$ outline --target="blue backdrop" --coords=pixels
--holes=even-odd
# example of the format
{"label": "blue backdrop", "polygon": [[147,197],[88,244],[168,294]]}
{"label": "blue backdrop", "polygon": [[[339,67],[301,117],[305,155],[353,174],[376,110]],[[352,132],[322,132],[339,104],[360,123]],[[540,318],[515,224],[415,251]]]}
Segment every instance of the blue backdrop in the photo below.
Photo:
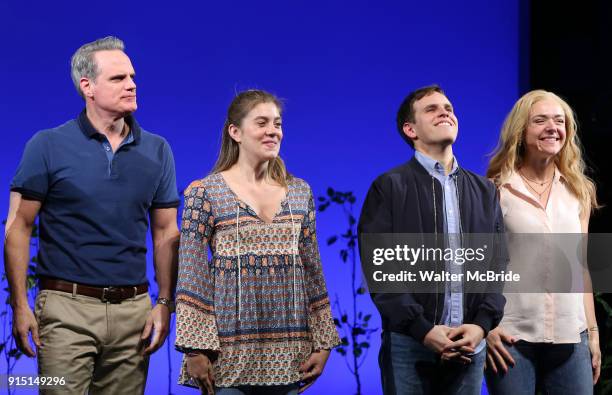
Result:
{"label": "blue backdrop", "polygon": [[[411,1],[277,2],[232,1],[225,4],[209,2],[23,2],[0,0],[0,35],[3,44],[0,65],[2,80],[0,114],[3,144],[0,160],[0,184],[6,189],[0,196],[1,215],[7,215],[8,187],[26,141],[38,130],[60,124],[77,115],[84,105],[69,80],[69,58],[81,44],[111,34],[122,38],[136,70],[139,108],[136,115],[142,127],[166,137],[174,150],[179,188],[185,187],[191,180],[205,176],[215,162],[225,111],[235,91],[259,87],[273,92],[285,99],[283,155],[290,171],[310,183],[316,195],[324,194],[327,186],[356,193],[358,210],[371,181],[381,172],[409,159],[412,153],[393,127],[396,110],[408,91],[432,83],[440,83],[453,103],[459,118],[459,139],[454,149],[460,164],[482,174],[487,163],[486,155],[495,147],[500,125],[519,93],[519,1],[464,1],[442,0],[434,2]],[[309,393],[318,394],[354,394],[354,381],[341,356],[334,352],[323,375]],[[347,267],[339,260],[337,247],[322,245],[321,250],[330,296],[348,305],[350,280]],[[372,348],[362,369],[363,394],[381,394],[377,359],[379,332],[372,337]],[[147,393],[153,394],[167,391],[168,365],[165,347],[152,357]],[[318,215],[319,240],[343,230],[345,221],[338,210],[330,209]],[[196,393],[175,385],[179,362],[178,354],[171,350],[173,393]],[[379,328],[380,320],[368,297],[361,299],[361,310],[374,314],[373,325]],[[20,360],[14,372],[31,373],[36,370],[32,360]]]}

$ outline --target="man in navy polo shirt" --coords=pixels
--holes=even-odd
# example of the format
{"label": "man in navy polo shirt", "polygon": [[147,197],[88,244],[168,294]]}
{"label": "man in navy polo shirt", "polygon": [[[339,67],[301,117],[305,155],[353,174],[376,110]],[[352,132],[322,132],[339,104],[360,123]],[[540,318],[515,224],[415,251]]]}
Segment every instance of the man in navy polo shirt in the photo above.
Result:
{"label": "man in navy polo shirt", "polygon": [[[144,393],[148,356],[162,345],[168,332],[176,275],[176,258],[179,234],[176,219],[179,200],[176,187],[174,161],[170,147],[164,139],[143,130],[131,115],[137,108],[135,73],[122,41],[114,37],[107,37],[81,46],[72,57],[72,77],[79,94],[85,99],[85,110],[75,119],[55,128],[39,132],[28,142],[11,186],[10,205],[5,237],[5,265],[9,283],[14,326],[13,331],[18,346],[29,357],[37,355],[29,342],[29,334],[37,348],[39,375],[66,377],[66,385],[43,393]],[[37,270],[39,290],[34,314],[27,303],[26,278],[31,230],[38,215],[40,240]],[[151,309],[146,273],[146,236],[150,220],[153,240],[155,274],[159,289],[157,304]]]}

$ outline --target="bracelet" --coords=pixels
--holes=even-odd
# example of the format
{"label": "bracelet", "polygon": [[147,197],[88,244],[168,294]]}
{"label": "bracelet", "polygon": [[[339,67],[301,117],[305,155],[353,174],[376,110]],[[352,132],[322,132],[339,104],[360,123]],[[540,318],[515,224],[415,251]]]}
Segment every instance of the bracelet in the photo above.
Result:
{"label": "bracelet", "polygon": [[594,326],[589,328],[586,330],[589,332],[594,332],[599,331],[598,326]]}

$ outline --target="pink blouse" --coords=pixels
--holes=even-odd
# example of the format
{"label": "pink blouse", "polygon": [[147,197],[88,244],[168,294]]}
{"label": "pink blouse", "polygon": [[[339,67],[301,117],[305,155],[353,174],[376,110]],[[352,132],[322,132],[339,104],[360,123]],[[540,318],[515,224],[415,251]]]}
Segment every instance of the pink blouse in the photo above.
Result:
{"label": "pink blouse", "polygon": [[[531,342],[556,343],[580,343],[580,333],[587,328],[582,293],[504,293],[507,300],[503,319],[500,324],[509,334],[519,339]],[[566,180],[556,169],[549,200],[545,209],[539,202],[537,198],[526,186],[518,173],[513,173],[500,188],[500,203],[507,233],[581,233],[580,212],[580,205],[578,200],[565,185]],[[515,259],[523,259],[519,256],[525,249],[513,248],[511,240],[508,246],[510,253],[509,267]],[[546,262],[534,268],[535,272],[547,264]],[[555,262],[549,262],[553,267]]]}

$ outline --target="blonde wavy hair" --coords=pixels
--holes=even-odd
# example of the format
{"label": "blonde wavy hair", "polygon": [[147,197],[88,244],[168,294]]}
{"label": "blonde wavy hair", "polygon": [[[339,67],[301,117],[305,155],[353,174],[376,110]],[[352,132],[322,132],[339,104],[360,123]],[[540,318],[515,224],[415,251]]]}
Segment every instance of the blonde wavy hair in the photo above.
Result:
{"label": "blonde wavy hair", "polygon": [[[239,153],[239,145],[229,134],[229,125],[234,125],[240,127],[243,120],[252,109],[259,104],[264,103],[271,103],[275,104],[281,114],[283,109],[281,101],[277,97],[270,93],[262,90],[251,89],[238,93],[229,106],[226,119],[222,131],[222,138],[220,151],[215,165],[211,173],[214,174],[227,170],[238,161]],[[268,161],[267,174],[270,178],[282,186],[287,187],[288,182],[292,177],[287,171],[283,160],[278,156]]]}
{"label": "blonde wavy hair", "polygon": [[527,128],[531,109],[534,104],[545,99],[553,99],[561,106],[565,115],[566,137],[564,145],[554,159],[556,166],[567,181],[568,190],[580,200],[582,213],[589,213],[600,207],[597,201],[595,184],[585,173],[586,166],[582,156],[582,148],[577,132],[578,126],[572,109],[566,102],[554,93],[543,90],[533,90],[522,96],[515,104],[506,118],[502,127],[499,142],[493,153],[486,173],[488,178],[493,179],[498,186],[507,181],[511,173],[519,170],[523,163],[525,152],[523,141],[525,132]]}

